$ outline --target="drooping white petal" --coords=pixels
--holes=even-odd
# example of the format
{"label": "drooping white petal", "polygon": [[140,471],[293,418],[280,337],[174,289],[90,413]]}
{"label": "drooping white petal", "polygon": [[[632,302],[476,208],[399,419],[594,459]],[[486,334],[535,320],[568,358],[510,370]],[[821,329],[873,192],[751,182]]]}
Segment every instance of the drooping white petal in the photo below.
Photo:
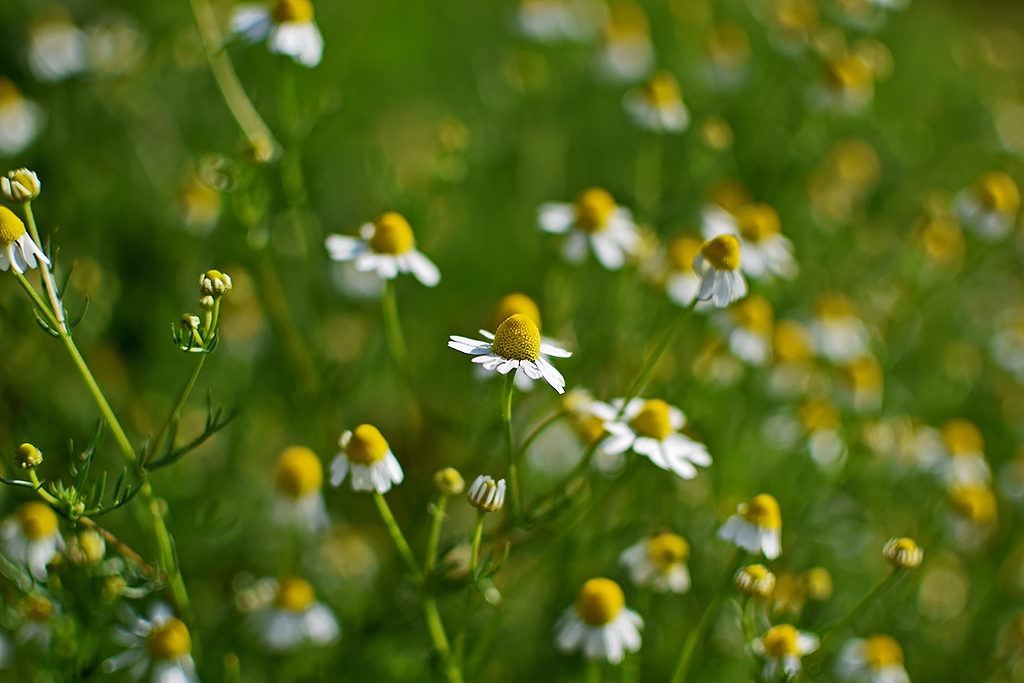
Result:
{"label": "drooping white petal", "polygon": [[422,284],[428,287],[434,287],[440,282],[441,276],[440,272],[436,265],[428,258],[419,251],[414,249],[406,255],[411,272]]}
{"label": "drooping white petal", "polygon": [[343,482],[348,473],[350,464],[348,459],[343,451],[335,457],[330,466],[330,482],[332,486],[337,487]]}

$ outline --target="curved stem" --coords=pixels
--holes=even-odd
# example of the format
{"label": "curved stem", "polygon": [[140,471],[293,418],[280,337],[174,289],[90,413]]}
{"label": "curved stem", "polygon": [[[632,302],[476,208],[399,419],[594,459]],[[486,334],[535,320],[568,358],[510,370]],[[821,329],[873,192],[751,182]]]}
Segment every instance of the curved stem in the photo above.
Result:
{"label": "curved stem", "polygon": [[[56,284],[51,271],[52,264],[40,263],[40,268],[42,272],[42,278],[45,290],[50,300],[52,309],[61,329],[66,332],[70,332],[65,319],[63,306],[58,297]],[[38,246],[42,249],[42,245],[30,200],[24,203],[24,209],[26,216],[28,228],[31,236]]]}
{"label": "curved stem", "polygon": [[391,354],[396,363],[403,372],[408,370],[407,348],[405,342],[398,313],[395,279],[386,279],[385,290],[382,300],[383,313],[387,340]]}
{"label": "curved stem", "polygon": [[885,577],[862,597],[842,618],[830,627],[826,629],[822,636],[818,650],[813,655],[812,663],[820,663],[827,655],[829,644],[834,637],[841,634],[846,627],[897,578],[901,575],[901,568],[896,567]]}
{"label": "curved stem", "polygon": [[202,370],[207,354],[202,352],[194,369],[171,411],[163,427],[150,447],[144,455],[142,466],[144,467],[154,456],[162,451],[164,443],[168,436],[174,424],[179,418],[182,410]]}
{"label": "curved stem", "polygon": [[379,512],[398,551],[411,573],[416,584],[422,587],[424,579],[423,575],[409,545],[395,519],[385,498],[381,493],[374,491],[373,496]]}
{"label": "curved stem", "polygon": [[507,464],[511,504],[510,507],[511,519],[517,519],[522,508],[522,502],[520,486],[513,441],[512,422],[512,397],[514,386],[514,379],[518,370],[514,369],[505,376],[502,398],[502,415]]}
{"label": "curved stem", "polygon": [[675,338],[682,325],[694,310],[697,301],[695,298],[692,303],[680,312],[672,323],[665,331],[641,372],[630,386],[623,399],[623,405],[619,412],[620,417],[629,401],[639,395],[649,380],[652,373],[659,360]]}
{"label": "curved stem", "polygon": [[477,513],[477,518],[472,539],[469,576],[471,581],[476,581],[476,572],[478,565],[478,559],[485,513],[481,508]]}
{"label": "curved stem", "polygon": [[436,565],[441,530],[446,514],[446,509],[448,500],[448,496],[443,493],[441,493],[433,508],[432,515],[432,521],[428,537],[426,555],[424,566],[424,574],[427,580],[432,576]]}

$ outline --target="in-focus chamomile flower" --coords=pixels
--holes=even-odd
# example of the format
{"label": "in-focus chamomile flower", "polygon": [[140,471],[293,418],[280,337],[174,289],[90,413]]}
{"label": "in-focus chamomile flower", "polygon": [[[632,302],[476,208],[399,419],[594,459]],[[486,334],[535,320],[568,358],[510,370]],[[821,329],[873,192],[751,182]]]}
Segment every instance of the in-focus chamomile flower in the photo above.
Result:
{"label": "in-focus chamomile flower", "polygon": [[271,0],[270,5],[258,4],[239,4],[233,10],[230,22],[232,32],[242,35],[248,42],[255,43],[267,39],[270,52],[292,57],[297,63],[307,67],[314,67],[320,63],[324,46],[323,38],[314,19],[314,9],[310,0]]}
{"label": "in-focus chamomile flower", "polygon": [[688,235],[680,235],[670,242],[666,251],[666,256],[668,271],[665,281],[666,296],[676,305],[685,308],[691,305],[699,292],[702,277],[694,271],[694,260],[699,254],[703,241],[696,236]]}
{"label": "in-focus chamomile flower", "polygon": [[[496,331],[500,324],[513,315],[522,314],[535,323],[539,331],[542,327],[540,311],[536,303],[530,297],[520,293],[511,293],[499,300],[493,309],[490,321],[490,329]],[[517,388],[522,391],[531,391],[536,381],[525,372],[515,374],[515,383]],[[550,347],[563,348],[563,344],[556,340],[542,336],[541,341],[542,347]],[[477,366],[478,374],[484,377],[493,377],[493,374],[482,366]],[[545,355],[542,349],[541,356]]]}
{"label": "in-focus chamomile flower", "polygon": [[820,296],[815,306],[815,314],[810,326],[815,347],[820,354],[832,362],[842,363],[851,361],[868,353],[869,339],[867,328],[857,315],[855,304],[845,294],[838,292],[829,292]]}
{"label": "in-focus chamomile flower", "polygon": [[615,399],[609,404],[596,404],[590,407],[594,413],[605,420],[605,429],[609,435],[601,444],[602,450],[612,455],[631,450],[646,457],[659,468],[673,472],[684,479],[692,479],[697,476],[697,466],[708,467],[713,462],[704,445],[679,432],[686,424],[685,414],[679,409],[660,399],[633,398],[623,407],[623,399]]}
{"label": "in-focus chamomile flower", "polygon": [[315,592],[310,583],[301,578],[292,576],[276,581],[273,599],[252,614],[252,623],[254,629],[268,650],[279,652],[295,649],[305,644],[326,645],[336,640],[340,635],[340,627],[334,613],[324,604],[316,600]]}
{"label": "in-focus chamomile flower", "polygon": [[703,244],[693,263],[694,269],[701,277],[701,285],[696,298],[702,301],[711,300],[716,308],[724,308],[747,295],[747,284],[740,270],[741,258],[741,248],[739,240],[732,234],[723,234],[709,240]]}
{"label": "in-focus chamomile flower", "polygon": [[984,454],[984,438],[979,428],[971,421],[959,417],[946,421],[940,431],[944,453],[942,458],[937,461],[948,486],[959,485],[965,486],[986,485],[991,481],[991,470]]}
{"label": "in-focus chamomile flower", "polygon": [[640,87],[631,90],[624,96],[623,103],[624,107],[638,127],[656,132],[682,132],[688,127],[690,118],[688,110],[683,101],[678,81],[672,73],[665,69],[656,73]]}
{"label": "in-focus chamomile flower", "polygon": [[982,239],[991,242],[1002,240],[1010,234],[1014,227],[1021,204],[1021,195],[1018,185],[1011,176],[1003,172],[993,171],[984,174],[970,187],[959,192],[955,200],[955,205],[961,221]]}
{"label": "in-focus chamomile flower", "polygon": [[837,659],[835,669],[837,677],[844,681],[851,681],[857,683],[910,683],[910,678],[904,666],[904,656],[902,648],[896,640],[887,635],[876,635],[863,639],[849,639],[844,645]]}
{"label": "in-focus chamomile flower", "polygon": [[603,266],[611,271],[620,268],[626,263],[626,256],[636,253],[640,237],[630,210],[617,205],[611,194],[603,188],[592,187],[582,191],[573,203],[551,202],[542,204],[538,211],[538,222],[543,231],[554,234],[569,234],[562,248],[563,257],[570,263],[581,263],[586,257],[589,247]]}
{"label": "in-focus chamomile flower", "polygon": [[772,343],[773,356],[775,362],[769,382],[772,392],[777,395],[790,397],[804,394],[809,388],[813,375],[813,367],[814,351],[812,337],[807,327],[798,321],[790,320],[782,320],[775,325]]}
{"label": "in-focus chamomile flower", "polygon": [[798,269],[793,253],[793,243],[781,233],[781,220],[777,211],[769,203],[751,202],[729,211],[709,206],[702,213],[702,232],[707,240],[723,235],[732,235],[738,238],[742,253],[742,269],[745,274],[757,280],[769,279],[774,276],[790,279],[796,276]]}
{"label": "in-focus chamomile flower", "polygon": [[625,599],[621,587],[614,581],[604,578],[595,578],[587,581],[581,588],[574,604],[565,611],[556,626],[556,644],[561,652],[570,653],[581,650],[585,658],[592,660],[602,659],[614,664],[620,663],[625,653],[638,651],[642,643],[640,631],[645,625],[640,615],[625,606]]}
{"label": "in-focus chamomile flower", "polygon": [[633,83],[643,78],[649,74],[654,65],[654,49],[650,34],[650,22],[644,9],[637,3],[630,0],[616,0],[611,6],[605,26],[605,43],[596,57],[595,66],[599,75],[605,80],[612,83]]}
{"label": "in-focus chamomile flower", "polygon": [[862,56],[855,53],[848,53],[832,59],[826,64],[822,83],[811,93],[815,103],[820,107],[853,114],[863,110],[872,100],[874,93],[874,75]]}
{"label": "in-focus chamomile flower", "polygon": [[0,195],[9,202],[16,203],[22,203],[33,200],[40,194],[41,184],[36,173],[26,168],[15,169],[7,172],[6,176],[0,177]]}
{"label": "in-focus chamomile flower", "polygon": [[802,671],[801,657],[818,650],[819,638],[813,634],[797,630],[794,626],[787,624],[780,624],[769,629],[752,643],[752,648],[758,655],[766,660],[762,674],[764,680],[773,680],[781,669],[786,677],[797,677]]}
{"label": "in-focus chamomile flower", "polygon": [[150,609],[147,620],[139,617],[126,608],[123,616],[127,627],[115,627],[111,638],[127,650],[104,661],[101,667],[107,674],[127,668],[130,679],[138,681],[149,672],[150,683],[199,683],[191,655],[192,643],[188,629],[182,621],[174,616],[169,606],[163,603],[157,603]]}
{"label": "in-focus chamomile flower", "polygon": [[20,91],[10,79],[0,76],[0,155],[11,157],[16,156],[34,141],[44,124],[46,118],[44,110],[36,103],[23,97]]}
{"label": "in-focus chamomile flower", "polygon": [[503,506],[506,490],[506,484],[504,479],[495,482],[489,475],[479,475],[474,482],[467,495],[470,504],[484,512],[495,512]]}
{"label": "in-focus chamomile flower", "polygon": [[77,28],[67,10],[59,6],[54,6],[33,17],[29,24],[28,61],[33,75],[39,80],[45,82],[58,82],[83,71],[87,68],[87,38],[83,31]]}
{"label": "in-focus chamomile flower", "polygon": [[776,559],[781,553],[781,532],[782,524],[780,508],[778,502],[772,495],[764,493],[756,496],[746,503],[741,503],[737,508],[737,514],[732,515],[718,531],[718,538],[734,543],[738,547],[754,554],[761,552],[770,560]]}
{"label": "in-focus chamomile flower", "polygon": [[884,375],[880,364],[874,356],[866,355],[845,364],[841,369],[841,379],[850,404],[857,413],[876,412],[882,404]]}
{"label": "in-focus chamomile flower", "polygon": [[23,644],[34,640],[42,650],[48,649],[53,635],[54,621],[60,613],[60,605],[43,595],[39,594],[27,595],[17,608],[22,620],[22,624],[16,635],[16,642]]}
{"label": "in-focus chamomile flower", "polygon": [[807,445],[808,451],[815,463],[821,467],[828,468],[841,463],[846,454],[846,445],[841,434],[842,419],[838,408],[830,401],[824,398],[809,398],[800,404],[797,414]]}
{"label": "in-focus chamomile flower", "polygon": [[690,556],[690,546],[684,537],[663,529],[650,537],[642,540],[626,549],[620,556],[619,561],[629,572],[634,583],[639,586],[649,586],[656,592],[686,593],[692,583],[687,563]]}
{"label": "in-focus chamomile flower", "polygon": [[606,10],[602,3],[591,0],[520,0],[515,13],[515,23],[519,33],[527,39],[544,44],[551,44],[565,41],[574,42],[584,41],[594,37],[599,31],[606,14]]}
{"label": "in-focus chamomile flower", "polygon": [[275,478],[275,496],[273,506],[273,518],[276,522],[311,533],[318,533],[326,528],[329,522],[322,494],[323,468],[320,459],[313,451],[303,446],[292,446],[285,449],[280,455]]}
{"label": "in-focus chamomile flower", "polygon": [[22,220],[6,207],[0,206],[0,270],[7,271],[12,269],[17,273],[24,273],[27,269],[36,269],[41,261],[49,266],[50,261],[28,233]]}
{"label": "in-focus chamomile flower", "polygon": [[740,568],[734,576],[734,584],[744,595],[766,597],[771,596],[776,584],[776,576],[765,566],[761,564],[754,564]]}
{"label": "in-focus chamomile flower", "polygon": [[705,69],[706,76],[712,85],[721,90],[728,91],[735,90],[746,78],[749,71],[750,41],[746,31],[737,23],[722,23],[711,28],[705,38],[705,47],[708,59]]}
{"label": "in-focus chamomile flower", "polygon": [[923,561],[924,551],[912,538],[903,537],[890,539],[883,548],[883,555],[893,568],[904,568],[913,569],[919,567]]}
{"label": "in-focus chamomile flower", "polygon": [[991,339],[990,348],[993,358],[998,365],[1015,376],[1019,382],[1024,382],[1024,310],[1018,309],[1006,312],[997,323],[995,331]]}
{"label": "in-focus chamomile flower", "polygon": [[729,351],[739,359],[753,366],[763,366],[771,356],[774,315],[773,308],[767,299],[759,295],[752,295],[740,301],[723,313],[719,321],[728,336]]}
{"label": "in-focus chamomile flower", "polygon": [[455,335],[450,336],[449,347],[473,357],[472,361],[489,371],[496,371],[504,375],[518,368],[532,380],[543,378],[560,394],[564,393],[565,381],[563,377],[546,358],[550,356],[564,358],[571,356],[570,352],[542,340],[538,327],[529,317],[521,313],[512,315],[500,324],[493,335],[485,330],[478,331],[488,341],[481,341]]}
{"label": "in-focus chamomile flower", "polygon": [[340,451],[332,462],[330,468],[330,481],[332,486],[339,487],[351,469],[351,483],[353,491],[375,491],[381,494],[388,492],[394,484],[400,484],[404,478],[404,472],[386,440],[375,426],[368,424],[361,424],[353,430],[344,432],[339,439]]}
{"label": "in-focus chamomile flower", "polygon": [[399,273],[412,273],[424,286],[435,287],[440,280],[440,272],[432,261],[415,248],[415,239],[411,226],[401,214],[389,210],[371,223],[366,223],[360,227],[360,238],[335,234],[327,235],[326,246],[332,260],[340,262],[353,262],[358,272],[376,272],[379,277],[386,280],[395,278]]}
{"label": "in-focus chamomile flower", "polygon": [[57,514],[47,504],[37,501],[32,501],[23,504],[0,525],[0,539],[2,539],[4,554],[11,560],[27,568],[35,579],[44,581],[48,579],[47,566],[65,545],[59,530]]}

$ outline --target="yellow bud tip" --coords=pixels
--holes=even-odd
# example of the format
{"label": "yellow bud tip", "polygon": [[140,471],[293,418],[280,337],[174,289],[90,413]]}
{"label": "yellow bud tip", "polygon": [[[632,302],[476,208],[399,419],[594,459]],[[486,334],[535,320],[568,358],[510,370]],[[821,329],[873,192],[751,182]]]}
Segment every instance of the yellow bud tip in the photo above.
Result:
{"label": "yellow bud tip", "polygon": [[625,599],[622,589],[616,582],[606,578],[595,578],[587,581],[581,588],[577,596],[575,607],[577,614],[582,621],[591,626],[601,626],[613,621],[625,604]]}
{"label": "yellow bud tip", "polygon": [[23,443],[18,449],[15,456],[16,461],[21,468],[28,469],[37,467],[44,461],[41,453],[32,443]]}
{"label": "yellow bud tip", "polygon": [[276,487],[279,493],[288,497],[297,499],[320,490],[323,480],[323,469],[321,461],[313,451],[303,446],[292,446],[285,449],[280,456],[276,478]]}
{"label": "yellow bud tip", "polygon": [[761,640],[765,650],[771,657],[780,658],[786,656],[800,656],[798,641],[799,633],[794,626],[787,624],[782,624],[771,628],[762,636]]}
{"label": "yellow bud tip", "polygon": [[154,659],[166,661],[180,658],[189,654],[191,650],[191,639],[187,628],[183,622],[176,618],[171,618],[153,630],[147,638],[147,650]]}
{"label": "yellow bud tip", "polygon": [[345,452],[350,462],[360,465],[369,466],[383,460],[389,449],[388,443],[377,428],[369,424],[361,424],[353,430],[344,447]]}
{"label": "yellow bud tip", "polygon": [[26,503],[19,507],[16,514],[22,532],[29,541],[34,541],[51,536],[58,530],[58,519],[56,513],[45,503],[34,501]]}
{"label": "yellow bud tip", "polygon": [[583,191],[575,200],[575,217],[576,225],[579,229],[589,233],[599,232],[607,227],[607,222],[617,207],[614,198],[607,190],[597,187],[592,187]]}
{"label": "yellow bud tip", "polygon": [[435,473],[434,480],[436,487],[445,495],[449,496],[460,495],[464,489],[465,482],[461,474],[455,468],[447,467]]}
{"label": "yellow bud tip", "polygon": [[638,435],[662,441],[673,431],[670,418],[670,407],[663,399],[650,399],[644,403],[639,413],[630,421],[630,425]]}
{"label": "yellow bud tip", "polygon": [[275,601],[275,605],[280,609],[291,612],[298,613],[304,612],[315,600],[315,592],[310,583],[300,577],[286,577],[281,580]]}
{"label": "yellow bud tip", "polygon": [[271,9],[272,18],[277,24],[290,23],[305,23],[312,20],[314,13],[312,4],[310,0],[276,0]]}
{"label": "yellow bud tip", "polygon": [[756,243],[772,235],[777,234],[781,231],[781,220],[775,208],[765,203],[751,203],[737,208],[735,215],[740,233],[745,240]]}
{"label": "yellow bud tip", "polygon": [[25,225],[20,218],[9,209],[0,205],[0,247],[6,248],[15,242],[26,233]]}
{"label": "yellow bud tip", "polygon": [[900,644],[890,636],[884,635],[876,635],[865,639],[865,657],[869,666],[873,669],[879,670],[889,666],[904,664],[904,655]]}
{"label": "yellow bud tip", "polygon": [[401,255],[411,250],[416,245],[412,229],[406,218],[397,212],[390,211],[383,214],[374,221],[374,233],[369,242],[370,247],[377,253],[395,255]]}
{"label": "yellow bud tip", "polygon": [[503,321],[516,314],[524,315],[534,323],[539,330],[542,326],[540,312],[538,307],[534,300],[522,293],[512,293],[505,296],[497,302],[492,313],[490,329],[496,329]]}
{"label": "yellow bud tip", "polygon": [[690,546],[686,539],[676,534],[669,532],[662,532],[651,538],[648,543],[648,554],[651,560],[661,573],[667,573],[674,567],[687,561],[690,556]]}
{"label": "yellow bud tip", "polygon": [[713,268],[720,271],[736,271],[740,265],[740,241],[732,234],[723,234],[709,240],[702,245],[700,253]]}
{"label": "yellow bud tip", "polygon": [[537,326],[529,317],[521,313],[510,316],[497,327],[492,345],[492,353],[506,359],[535,361],[539,358],[541,341],[539,330]]}
{"label": "yellow bud tip", "polygon": [[780,507],[776,499],[772,495],[764,493],[756,496],[747,503],[740,506],[740,513],[746,521],[761,528],[774,530],[781,529],[782,524]]}

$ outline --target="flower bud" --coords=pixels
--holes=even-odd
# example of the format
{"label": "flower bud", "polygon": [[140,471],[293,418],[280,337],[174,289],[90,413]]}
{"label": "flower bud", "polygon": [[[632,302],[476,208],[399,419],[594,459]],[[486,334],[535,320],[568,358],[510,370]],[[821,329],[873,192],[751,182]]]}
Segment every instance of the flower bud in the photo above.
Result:
{"label": "flower bud", "polygon": [[776,576],[762,564],[754,564],[739,569],[734,577],[734,583],[741,592],[748,596],[759,596],[766,597],[772,594],[776,584]]}
{"label": "flower bud", "polygon": [[203,297],[212,296],[218,298],[232,290],[232,282],[230,276],[217,270],[210,270],[200,276],[200,292]]}
{"label": "flower bud", "polygon": [[41,184],[36,173],[26,168],[9,171],[5,177],[0,178],[0,194],[8,201],[14,203],[22,203],[30,201],[38,196],[41,190]]}
{"label": "flower bud", "polygon": [[457,470],[451,467],[447,467],[435,473],[434,478],[435,486],[445,495],[452,496],[461,494],[464,489],[465,483],[463,478]]}
{"label": "flower bud", "polygon": [[85,529],[69,541],[67,550],[68,558],[75,564],[81,566],[93,566],[102,561],[105,555],[106,547],[105,542],[101,535],[93,529]]}
{"label": "flower bud", "polygon": [[199,317],[190,313],[182,314],[181,321],[181,325],[183,329],[191,331],[197,330],[202,322]]}
{"label": "flower bud", "polygon": [[903,568],[910,569],[914,569],[920,566],[923,560],[923,550],[913,539],[907,538],[895,538],[887,542],[883,549],[883,554],[886,559],[894,569]]}
{"label": "flower bud", "polygon": [[43,460],[41,452],[33,445],[29,443],[23,443],[17,450],[15,457],[17,464],[24,469],[32,469],[37,467],[42,464]]}
{"label": "flower bud", "polygon": [[504,502],[506,485],[503,479],[497,482],[487,475],[480,475],[475,480],[468,494],[468,500],[474,506],[486,512],[494,512],[501,508]]}
{"label": "flower bud", "polygon": [[212,295],[207,295],[202,297],[197,301],[202,309],[209,311],[214,308],[215,300]]}

